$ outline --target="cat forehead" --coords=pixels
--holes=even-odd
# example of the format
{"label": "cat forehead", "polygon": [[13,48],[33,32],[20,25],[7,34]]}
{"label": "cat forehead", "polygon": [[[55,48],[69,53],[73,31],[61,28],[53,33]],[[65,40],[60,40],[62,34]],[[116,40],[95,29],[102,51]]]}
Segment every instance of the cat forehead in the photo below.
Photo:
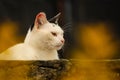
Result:
{"label": "cat forehead", "polygon": [[62,28],[58,25],[53,23],[48,23],[44,25],[45,27],[43,28],[50,30],[48,31],[53,31],[63,33],[63,32]]}

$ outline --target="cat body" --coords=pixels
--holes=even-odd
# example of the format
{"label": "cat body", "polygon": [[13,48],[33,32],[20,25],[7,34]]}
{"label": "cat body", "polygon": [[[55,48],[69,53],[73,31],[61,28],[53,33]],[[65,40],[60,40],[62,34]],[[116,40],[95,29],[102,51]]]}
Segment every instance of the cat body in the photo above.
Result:
{"label": "cat body", "polygon": [[27,44],[21,43],[19,44],[18,44],[8,49],[4,52],[0,54],[0,60],[50,60],[59,59],[57,51],[55,50],[48,51],[40,50],[35,49]]}
{"label": "cat body", "polygon": [[53,60],[57,59],[57,60],[59,59],[58,55],[57,50],[60,50],[64,44],[63,31],[58,24],[52,23],[49,22],[46,17],[45,13],[41,12],[36,16],[36,17],[32,31],[31,29],[29,29],[25,39],[23,43],[21,43],[9,48],[5,51],[0,54],[0,60]]}

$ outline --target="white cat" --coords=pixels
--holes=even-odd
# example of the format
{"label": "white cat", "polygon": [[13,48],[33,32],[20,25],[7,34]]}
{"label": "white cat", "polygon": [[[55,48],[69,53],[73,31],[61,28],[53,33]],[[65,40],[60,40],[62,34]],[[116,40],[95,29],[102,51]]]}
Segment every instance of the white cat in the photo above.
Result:
{"label": "white cat", "polygon": [[40,12],[36,17],[32,31],[31,29],[29,29],[26,37],[24,43],[21,43],[9,48],[10,49],[8,49],[0,54],[0,60],[53,60],[57,59],[57,60],[59,59],[58,55],[57,50],[61,49],[64,44],[65,40],[64,41],[63,35],[64,31],[62,30],[58,24],[52,23],[51,23],[47,20],[46,15],[44,12]]}

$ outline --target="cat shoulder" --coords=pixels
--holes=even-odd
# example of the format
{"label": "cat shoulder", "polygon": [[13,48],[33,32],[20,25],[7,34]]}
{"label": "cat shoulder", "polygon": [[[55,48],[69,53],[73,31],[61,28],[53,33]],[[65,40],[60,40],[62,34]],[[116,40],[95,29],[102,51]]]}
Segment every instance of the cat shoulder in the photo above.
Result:
{"label": "cat shoulder", "polygon": [[27,45],[23,43],[18,43],[20,44],[17,44],[11,47],[4,51],[5,52],[0,53],[0,60],[10,60],[17,59],[15,60],[20,59],[20,57],[24,56],[24,53],[27,53],[31,51],[30,47]]}

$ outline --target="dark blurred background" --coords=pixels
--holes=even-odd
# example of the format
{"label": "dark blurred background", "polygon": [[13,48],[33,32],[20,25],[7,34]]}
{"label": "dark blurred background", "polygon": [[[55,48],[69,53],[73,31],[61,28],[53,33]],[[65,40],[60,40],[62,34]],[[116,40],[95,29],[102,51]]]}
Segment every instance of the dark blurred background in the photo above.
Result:
{"label": "dark blurred background", "polygon": [[[69,51],[74,48],[80,50],[82,50],[82,54],[84,52],[87,50],[81,45],[84,45],[82,41],[81,40],[77,41],[75,36],[73,35],[81,36],[78,30],[85,24],[86,24],[85,27],[90,27],[88,26],[93,25],[96,27],[100,24],[105,24],[106,29],[104,30],[110,30],[110,35],[112,35],[112,39],[109,40],[115,43],[117,47],[117,51],[113,52],[116,53],[114,57],[119,58],[119,45],[120,29],[119,25],[120,27],[119,19],[120,21],[120,11],[119,7],[120,7],[118,0],[0,0],[0,32],[0,51],[2,51],[9,47],[10,46],[19,42],[23,41],[24,38],[27,31],[30,26],[34,21],[36,14],[40,12],[41,11],[46,13],[48,19],[52,18],[54,16],[58,13],[61,12],[62,14],[59,22],[62,28],[64,25],[69,26],[65,29],[68,29],[65,34],[66,43],[65,48],[65,53],[62,55],[60,56],[67,58],[71,57],[72,52],[77,54],[79,53],[80,54],[81,52],[77,51],[79,52],[77,53],[73,51],[75,50]],[[7,27],[5,29],[5,26],[9,26]],[[10,26],[14,26],[15,27],[10,27]],[[94,43],[94,40],[90,40],[93,41]],[[16,29],[16,33],[15,31]]]}

